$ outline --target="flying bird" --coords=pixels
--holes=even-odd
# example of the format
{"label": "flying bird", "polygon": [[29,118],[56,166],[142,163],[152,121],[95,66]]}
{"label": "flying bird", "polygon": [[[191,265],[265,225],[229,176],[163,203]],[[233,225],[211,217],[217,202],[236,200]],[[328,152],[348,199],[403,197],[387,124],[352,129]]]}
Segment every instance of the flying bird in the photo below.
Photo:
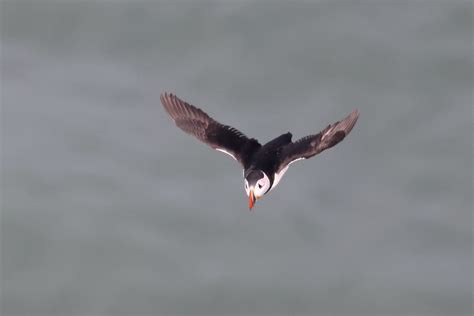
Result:
{"label": "flying bird", "polygon": [[222,124],[212,118],[202,110],[182,100],[173,94],[163,93],[160,97],[162,104],[177,126],[185,132],[194,136],[214,149],[228,154],[242,165],[245,186],[245,190],[249,198],[249,210],[253,208],[255,202],[276,187],[287,170],[290,164],[298,160],[310,158],[329,148],[334,146],[343,140],[356,124],[359,114],[357,109],[341,120],[329,125],[319,133],[307,136],[293,142],[291,132],[285,133],[262,145],[256,139],[248,137],[238,130],[230,126]]}

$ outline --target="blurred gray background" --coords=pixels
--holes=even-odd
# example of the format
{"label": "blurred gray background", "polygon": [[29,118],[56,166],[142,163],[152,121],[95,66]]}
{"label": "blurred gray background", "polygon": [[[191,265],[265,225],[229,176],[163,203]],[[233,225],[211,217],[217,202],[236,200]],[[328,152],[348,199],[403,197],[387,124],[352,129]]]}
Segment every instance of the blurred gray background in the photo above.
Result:
{"label": "blurred gray background", "polygon": [[[161,2],[83,1],[1,1],[2,208],[1,213],[1,315],[472,315],[472,270],[473,4],[469,1],[406,1],[398,5],[367,0],[360,4],[299,1],[232,1]],[[362,115],[350,136],[341,144],[314,159],[293,164],[278,188],[256,204],[255,212],[249,213],[240,166],[227,156],[213,151],[175,127],[159,103],[160,92],[171,91],[222,121],[263,142],[289,130],[298,138],[316,132],[358,107]]]}

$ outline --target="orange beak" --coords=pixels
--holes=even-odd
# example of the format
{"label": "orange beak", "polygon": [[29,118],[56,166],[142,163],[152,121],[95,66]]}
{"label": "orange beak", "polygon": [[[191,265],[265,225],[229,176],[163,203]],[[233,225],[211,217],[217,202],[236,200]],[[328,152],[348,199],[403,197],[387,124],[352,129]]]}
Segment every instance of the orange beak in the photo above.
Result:
{"label": "orange beak", "polygon": [[253,190],[250,190],[249,199],[249,210],[253,210],[252,209],[255,203],[256,199],[254,195]]}

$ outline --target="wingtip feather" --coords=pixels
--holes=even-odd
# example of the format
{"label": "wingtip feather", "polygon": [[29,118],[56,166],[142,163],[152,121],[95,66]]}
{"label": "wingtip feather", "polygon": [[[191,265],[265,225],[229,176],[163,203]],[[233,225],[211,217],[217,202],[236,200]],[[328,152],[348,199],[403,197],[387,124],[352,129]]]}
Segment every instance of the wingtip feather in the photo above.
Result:
{"label": "wingtip feather", "polygon": [[359,111],[358,109],[354,109],[341,123],[341,129],[344,130],[346,135],[349,134],[349,133],[355,125],[358,119],[359,115]]}

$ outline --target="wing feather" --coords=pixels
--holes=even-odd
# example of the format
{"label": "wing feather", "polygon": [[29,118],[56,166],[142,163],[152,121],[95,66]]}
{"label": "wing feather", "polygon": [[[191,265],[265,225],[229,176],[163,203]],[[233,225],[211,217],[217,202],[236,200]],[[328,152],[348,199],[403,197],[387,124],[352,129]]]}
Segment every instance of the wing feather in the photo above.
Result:
{"label": "wing feather", "polygon": [[318,134],[307,136],[287,145],[283,148],[282,157],[285,157],[278,169],[278,171],[284,168],[292,162],[301,159],[308,159],[334,146],[340,142],[349,134],[356,123],[359,116],[357,108],[342,120],[329,125]]}
{"label": "wing feather", "polygon": [[166,110],[177,126],[185,132],[194,136],[214,149],[222,151],[232,156],[245,167],[249,164],[250,159],[253,153],[258,150],[261,146],[256,139],[249,138],[238,130],[230,126],[222,124],[216,121],[200,109],[178,98],[176,95],[165,93],[160,96],[161,102]]}

